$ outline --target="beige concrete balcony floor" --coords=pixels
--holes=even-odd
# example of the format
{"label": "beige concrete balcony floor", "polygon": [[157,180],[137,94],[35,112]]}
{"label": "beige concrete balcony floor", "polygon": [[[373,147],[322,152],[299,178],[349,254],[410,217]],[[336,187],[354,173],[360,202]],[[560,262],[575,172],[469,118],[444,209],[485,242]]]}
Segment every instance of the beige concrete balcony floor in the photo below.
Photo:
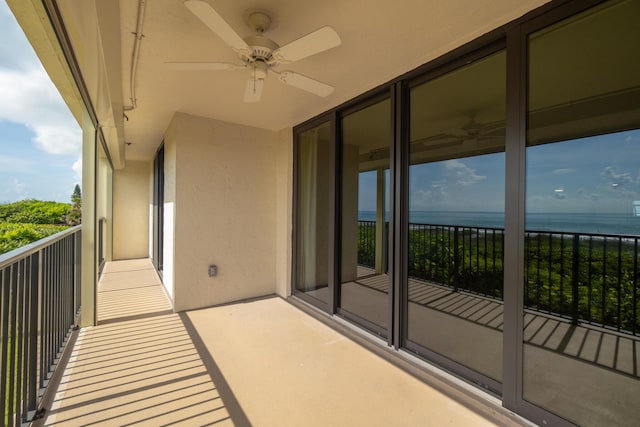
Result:
{"label": "beige concrete balcony floor", "polygon": [[133,425],[344,426],[427,426],[453,425],[464,426],[519,425],[519,419],[446,383],[435,377],[431,385],[419,380],[285,301],[276,297],[182,313],[172,313],[155,271],[148,260],[112,262],[106,266],[99,289],[99,326],[81,330],[45,423],[52,426]]}

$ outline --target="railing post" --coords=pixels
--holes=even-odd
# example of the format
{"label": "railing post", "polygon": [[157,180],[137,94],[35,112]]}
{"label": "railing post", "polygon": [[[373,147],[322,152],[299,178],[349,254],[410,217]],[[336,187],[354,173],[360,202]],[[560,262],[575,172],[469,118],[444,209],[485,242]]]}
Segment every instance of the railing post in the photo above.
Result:
{"label": "railing post", "polygon": [[458,248],[459,244],[459,227],[455,225],[454,230],[454,244],[453,242],[454,250],[454,272],[453,279],[454,291],[457,292],[459,284],[459,252]]}
{"label": "railing post", "polygon": [[633,268],[634,275],[633,284],[632,308],[633,312],[632,317],[632,331],[633,335],[636,335],[637,329],[637,286],[638,282],[637,278],[638,274],[638,237],[634,238],[634,242],[633,259],[634,259]]}
{"label": "railing post", "polygon": [[29,267],[30,267],[29,276],[30,297],[29,308],[29,346],[28,375],[28,388],[29,392],[28,396],[27,409],[30,418],[37,408],[38,396],[38,356],[37,358],[39,336],[38,335],[39,316],[40,284],[40,250],[31,256]]}
{"label": "railing post", "polygon": [[80,311],[81,304],[81,291],[82,287],[81,280],[82,275],[81,274],[82,241],[81,236],[82,231],[81,230],[74,234],[74,260],[73,273],[74,279],[73,278],[74,289],[74,306],[75,322],[74,326],[78,327]]}
{"label": "railing post", "polygon": [[579,258],[580,240],[578,234],[574,234],[573,239],[572,271],[572,322],[574,325],[578,325],[579,311],[579,264],[580,260]]}
{"label": "railing post", "polygon": [[389,240],[388,242],[389,236],[389,222],[385,221],[385,229],[383,237],[383,270],[385,274],[388,273],[388,260],[389,256],[388,252]]}

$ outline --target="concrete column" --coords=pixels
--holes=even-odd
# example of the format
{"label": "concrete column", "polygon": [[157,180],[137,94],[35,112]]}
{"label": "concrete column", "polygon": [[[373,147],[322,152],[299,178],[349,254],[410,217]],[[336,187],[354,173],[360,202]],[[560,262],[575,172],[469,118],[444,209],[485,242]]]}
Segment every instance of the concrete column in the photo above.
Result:
{"label": "concrete column", "polygon": [[82,121],[83,137],[82,158],[83,162],[82,177],[82,261],[81,285],[82,287],[80,327],[94,326],[96,322],[96,290],[98,278],[97,273],[97,267],[96,226],[97,222],[96,211],[96,177],[97,171],[96,164],[97,160],[96,145],[96,131],[87,111],[84,107]]}
{"label": "concrete column", "polygon": [[345,145],[343,147],[342,182],[342,223],[341,238],[342,242],[341,265],[341,282],[343,283],[356,280],[357,274],[358,232],[358,202],[359,180],[359,147],[355,145]]}
{"label": "concrete column", "polygon": [[385,227],[385,169],[380,167],[377,171],[377,184],[376,207],[376,235],[375,258],[375,268],[376,274],[383,274],[385,271],[384,265],[387,249]]}

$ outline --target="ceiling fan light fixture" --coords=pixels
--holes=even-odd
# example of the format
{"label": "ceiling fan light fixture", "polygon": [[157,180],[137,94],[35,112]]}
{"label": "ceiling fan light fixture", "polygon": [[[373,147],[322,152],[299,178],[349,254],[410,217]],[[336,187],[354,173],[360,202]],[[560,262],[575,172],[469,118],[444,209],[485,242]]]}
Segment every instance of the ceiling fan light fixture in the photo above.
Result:
{"label": "ceiling fan light fixture", "polygon": [[252,63],[252,79],[257,80],[262,80],[266,79],[268,71],[268,64],[261,60],[257,60]]}
{"label": "ceiling fan light fixture", "polygon": [[251,79],[246,82],[244,97],[243,100],[246,103],[254,103],[258,102],[261,98],[264,85],[264,80],[260,79],[256,80]]}

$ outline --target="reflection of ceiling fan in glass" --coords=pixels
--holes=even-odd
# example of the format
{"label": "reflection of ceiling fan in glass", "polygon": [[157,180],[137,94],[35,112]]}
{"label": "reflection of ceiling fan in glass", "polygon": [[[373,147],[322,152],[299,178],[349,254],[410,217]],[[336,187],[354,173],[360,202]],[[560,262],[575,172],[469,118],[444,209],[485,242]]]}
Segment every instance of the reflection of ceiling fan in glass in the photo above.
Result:
{"label": "reflection of ceiling fan in glass", "polygon": [[287,64],[316,54],[340,45],[341,41],[339,36],[332,28],[325,26],[283,46],[279,45],[264,35],[271,25],[271,18],[263,12],[255,12],[249,15],[248,21],[250,27],[255,31],[255,35],[243,38],[239,36],[208,2],[200,0],[187,0],[184,5],[239,55],[240,63],[214,62],[168,62],[167,65],[175,69],[192,70],[233,70],[243,68],[249,70],[249,77],[246,87],[244,97],[244,102],[256,102],[260,100],[264,82],[269,74],[273,74],[283,83],[323,97],[327,96],[332,93],[333,87],[298,73],[290,71],[277,71],[272,68],[282,64]]}
{"label": "reflection of ceiling fan in glass", "polygon": [[476,121],[476,112],[468,113],[469,120],[463,127],[445,129],[440,133],[424,138],[411,141],[411,144],[419,143],[423,145],[428,149],[433,149],[465,144],[487,143],[488,144],[500,142],[504,142],[505,136],[505,122],[501,121],[497,122],[484,124]]}

